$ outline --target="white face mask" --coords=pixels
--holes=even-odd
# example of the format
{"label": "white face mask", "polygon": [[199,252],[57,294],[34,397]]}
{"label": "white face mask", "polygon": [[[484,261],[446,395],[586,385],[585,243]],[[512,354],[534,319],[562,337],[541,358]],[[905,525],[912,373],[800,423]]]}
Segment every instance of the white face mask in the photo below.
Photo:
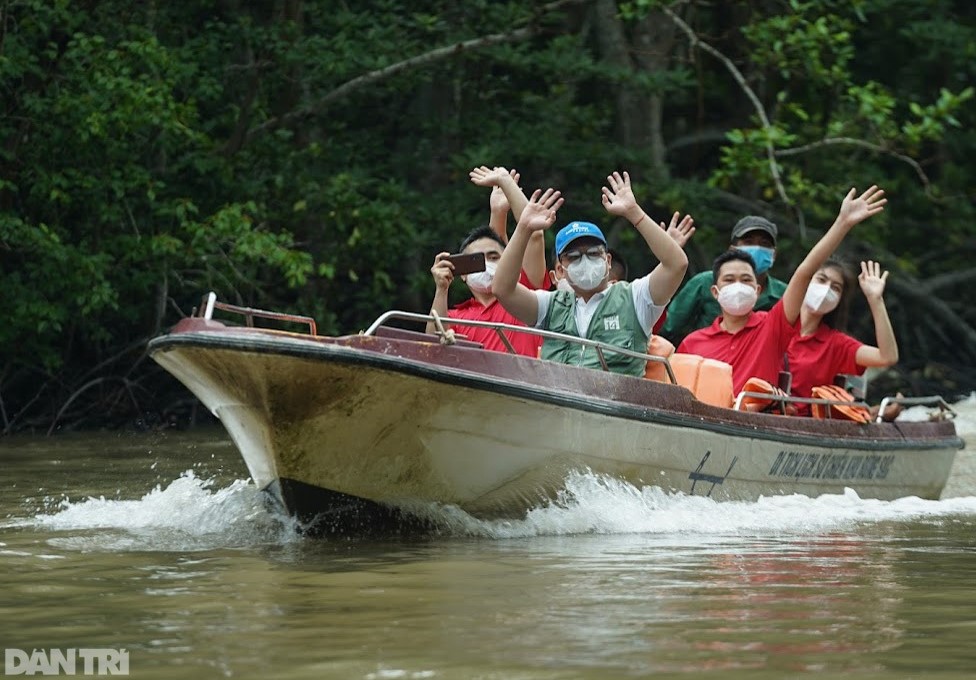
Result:
{"label": "white face mask", "polygon": [[834,310],[840,302],[840,295],[826,284],[811,282],[808,287],[804,300],[804,305],[813,312],[820,314],[826,314]]}
{"label": "white face mask", "polygon": [[576,294],[572,286],[566,278],[562,278],[557,281],[556,286],[556,290],[561,291],[565,291]]}
{"label": "white face mask", "polygon": [[497,262],[486,262],[486,269],[481,272],[477,272],[467,275],[466,279],[466,283],[471,290],[478,292],[491,294],[492,290],[492,284],[497,265]]}
{"label": "white face mask", "polygon": [[571,283],[581,290],[590,291],[598,288],[607,276],[608,272],[608,267],[606,259],[602,258],[594,261],[585,256],[570,264],[566,267],[567,275]]}
{"label": "white face mask", "polygon": [[749,313],[753,309],[758,297],[758,291],[752,286],[739,282],[733,282],[719,289],[718,296],[718,301],[723,311],[733,316],[741,316]]}

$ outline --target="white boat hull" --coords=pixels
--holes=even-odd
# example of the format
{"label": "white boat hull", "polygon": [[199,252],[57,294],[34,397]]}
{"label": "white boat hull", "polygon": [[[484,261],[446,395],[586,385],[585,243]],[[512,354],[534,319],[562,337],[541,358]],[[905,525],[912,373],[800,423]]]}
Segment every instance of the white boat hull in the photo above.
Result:
{"label": "white boat hull", "polygon": [[[584,372],[586,381],[559,391],[537,384],[548,363],[511,356],[503,359],[522,363],[505,378],[478,370],[430,364],[395,353],[396,344],[376,339],[376,350],[280,335],[269,338],[256,333],[223,340],[214,333],[184,333],[169,342],[154,342],[153,358],[179,379],[220,419],[241,453],[256,484],[276,494],[288,510],[307,517],[315,508],[297,508],[287,489],[292,486],[368,501],[385,507],[409,509],[419,503],[451,504],[482,518],[518,517],[556,495],[572,470],[586,470],[632,483],[722,500],[753,500],[765,495],[841,493],[851,487],[862,497],[890,499],[906,496],[939,498],[960,442],[947,422],[932,436],[892,435],[893,424],[835,424],[820,434],[806,418],[805,430],[790,431],[777,426],[790,418],[739,413],[698,405],[687,413],[611,399],[619,382],[632,391],[634,379],[559,366],[552,370]],[[691,398],[683,388],[655,383],[654,390],[678,390],[677,402]],[[459,352],[431,344],[423,352]],[[565,383],[573,374],[557,375]]]}

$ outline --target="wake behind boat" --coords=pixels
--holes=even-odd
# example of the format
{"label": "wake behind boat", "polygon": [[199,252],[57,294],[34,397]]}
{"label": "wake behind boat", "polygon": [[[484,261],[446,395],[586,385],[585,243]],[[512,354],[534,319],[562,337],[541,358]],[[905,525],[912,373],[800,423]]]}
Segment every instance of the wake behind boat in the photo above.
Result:
{"label": "wake behind boat", "polygon": [[[313,319],[220,304],[211,293],[201,310],[149,344],[150,356],[191,390],[223,424],[242,455],[255,484],[314,533],[367,531],[376,517],[407,522],[417,509],[432,504],[453,505],[478,518],[523,518],[528,510],[554,499],[572,471],[586,470],[630,483],[721,500],[754,500],[764,495],[841,493],[849,487],[863,498],[891,499],[907,496],[937,499],[946,483],[957,450],[964,445],[951,421],[858,423],[745,412],[703,403],[683,386],[486,350],[465,340],[443,343],[438,337],[389,326],[392,320],[427,321],[429,316],[389,311],[361,334],[335,337],[318,336]],[[307,334],[253,327],[254,316],[308,324]],[[235,326],[213,320],[214,308],[244,315],[249,325]],[[502,335],[516,327],[442,319],[443,324],[489,325]],[[952,414],[940,397],[903,400],[936,405]],[[610,352],[617,349],[591,341],[569,338]],[[519,332],[558,335],[519,327]]]}

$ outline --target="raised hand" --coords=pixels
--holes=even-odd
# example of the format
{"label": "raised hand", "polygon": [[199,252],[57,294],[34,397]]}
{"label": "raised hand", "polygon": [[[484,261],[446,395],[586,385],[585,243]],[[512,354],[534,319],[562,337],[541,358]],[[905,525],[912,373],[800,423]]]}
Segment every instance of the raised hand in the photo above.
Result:
{"label": "raised hand", "polygon": [[695,232],[694,221],[690,215],[686,215],[679,221],[680,212],[675,212],[672,217],[669,225],[665,225],[663,221],[658,224],[679,246],[683,248],[687,243]]}
{"label": "raised hand", "polygon": [[852,188],[844,199],[839,212],[839,217],[849,226],[853,226],[882,211],[887,200],[884,196],[884,191],[873,185],[859,196],[855,197],[856,189]]}
{"label": "raised hand", "polygon": [[[494,184],[489,199],[490,210],[493,212],[507,212],[510,208],[509,200],[502,189],[498,184]],[[520,175],[514,168],[508,172],[517,185],[520,179]],[[480,183],[475,181],[473,176],[475,171],[472,171],[472,182],[478,184]]]}
{"label": "raised hand", "polygon": [[435,282],[435,286],[439,289],[448,289],[453,280],[454,276],[453,270],[455,265],[450,261],[446,259],[451,255],[447,252],[442,252],[436,255],[434,263],[430,270]]}
{"label": "raised hand", "polygon": [[609,188],[605,186],[602,189],[602,202],[605,208],[610,214],[623,217],[635,224],[643,218],[643,211],[637,203],[632,190],[629,174],[625,171],[621,174],[616,171],[607,177]]}
{"label": "raised hand", "polygon": [[555,221],[557,212],[564,201],[559,191],[549,188],[544,192],[540,189],[535,190],[530,198],[519,219],[518,226],[531,232],[543,231],[551,226]]}
{"label": "raised hand", "polygon": [[889,271],[882,272],[880,264],[874,261],[861,261],[861,272],[858,278],[861,289],[865,296],[869,300],[878,300],[882,299]]}
{"label": "raised hand", "polygon": [[473,169],[469,174],[470,180],[475,184],[479,186],[490,186],[494,187],[499,186],[500,182],[505,176],[510,174],[506,168],[499,166],[492,168],[485,166],[480,166]]}

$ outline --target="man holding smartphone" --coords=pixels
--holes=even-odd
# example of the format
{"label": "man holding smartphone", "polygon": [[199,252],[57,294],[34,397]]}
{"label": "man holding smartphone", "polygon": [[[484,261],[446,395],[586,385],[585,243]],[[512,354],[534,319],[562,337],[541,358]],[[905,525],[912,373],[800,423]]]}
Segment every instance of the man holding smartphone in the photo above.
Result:
{"label": "man holding smartphone", "polygon": [[[436,257],[431,271],[435,284],[435,294],[431,309],[442,317],[503,323],[520,326],[525,325],[510,314],[497,302],[492,290],[495,269],[507,243],[507,215],[510,208],[517,219],[528,201],[517,184],[518,173],[503,168],[485,169],[484,173],[472,173],[472,180],[476,185],[493,187],[491,199],[491,225],[474,229],[462,242],[458,251],[460,256],[441,251]],[[546,269],[544,236],[540,233],[525,249],[519,281],[529,289],[543,288],[546,281]],[[504,352],[509,351],[496,331],[489,328],[459,325],[453,328],[469,340],[481,343],[486,349]],[[542,337],[514,332],[507,332],[506,336],[517,354],[538,358]],[[448,310],[448,291],[455,277],[460,275],[472,294],[471,298]],[[467,273],[470,256],[480,254],[484,256],[484,270]],[[426,333],[435,333],[434,322],[427,322]]]}

